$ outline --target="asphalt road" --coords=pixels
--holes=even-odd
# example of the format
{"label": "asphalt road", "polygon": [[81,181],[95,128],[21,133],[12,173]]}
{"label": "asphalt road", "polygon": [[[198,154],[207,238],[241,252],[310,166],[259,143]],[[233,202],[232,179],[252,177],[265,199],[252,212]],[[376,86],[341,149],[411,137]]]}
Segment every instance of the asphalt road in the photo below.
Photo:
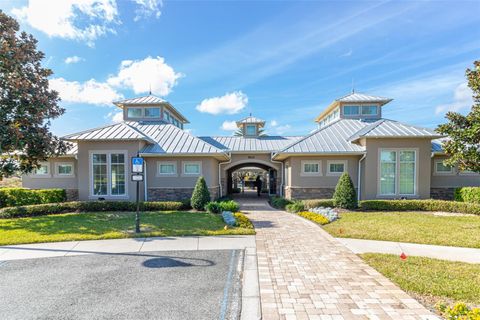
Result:
{"label": "asphalt road", "polygon": [[240,295],[239,269],[241,264],[242,250],[223,250],[221,251],[182,251],[93,255],[47,258],[0,262],[0,319],[137,319],[237,319],[239,315]]}

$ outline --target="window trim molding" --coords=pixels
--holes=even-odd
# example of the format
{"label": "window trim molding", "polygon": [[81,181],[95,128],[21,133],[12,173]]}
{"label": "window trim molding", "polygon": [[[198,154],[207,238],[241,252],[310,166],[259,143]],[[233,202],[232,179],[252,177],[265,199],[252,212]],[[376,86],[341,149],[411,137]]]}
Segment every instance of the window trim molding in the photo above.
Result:
{"label": "window trim molding", "polygon": [[34,178],[52,178],[51,165],[50,161],[42,161],[38,163],[42,166],[47,166],[47,173],[45,174],[38,174],[36,171],[37,169],[34,170],[32,176]]}
{"label": "window trim molding", "polygon": [[[141,108],[144,110],[142,112],[143,118],[148,119],[161,119],[162,113],[162,111],[160,107],[154,106],[150,106],[152,107],[145,107]],[[159,109],[159,115],[154,117],[146,115],[146,109]]]}
{"label": "window trim molding", "polygon": [[[178,168],[177,161],[157,161],[156,164],[156,177],[177,177],[178,175]],[[160,170],[160,166],[163,164],[170,164],[174,165],[174,173],[161,173]]]}
{"label": "window trim molding", "polygon": [[[127,118],[132,119],[139,119],[144,118],[144,108],[142,107],[127,107],[127,115],[126,113]],[[139,109],[141,111],[141,115],[138,117],[133,117],[128,114],[128,111],[131,109]]]}
{"label": "window trim molding", "polygon": [[[57,178],[71,178],[75,177],[75,169],[74,162],[55,162],[55,168],[54,177]],[[62,165],[70,165],[72,168],[71,174],[60,174],[59,171],[59,166],[61,166]]]}
{"label": "window trim molding", "polygon": [[[419,196],[418,191],[419,169],[419,148],[411,147],[406,147],[404,148],[378,148],[377,163],[377,198],[406,197],[415,198]],[[399,194],[399,185],[400,181],[399,177],[400,171],[400,151],[415,151],[415,164],[414,171],[415,169],[414,180],[414,194]],[[381,194],[381,179],[380,181],[381,173],[381,151],[396,151],[395,176],[395,194]]]}
{"label": "window trim molding", "polygon": [[454,167],[452,166],[450,167],[450,171],[448,172],[438,171],[437,169],[437,165],[438,163],[442,163],[443,165],[443,160],[435,160],[434,163],[434,175],[443,176],[454,175],[455,173]]}
{"label": "window trim molding", "polygon": [[[300,176],[305,177],[316,177],[323,176],[322,169],[322,160],[301,160],[301,169]],[[315,173],[305,172],[305,164],[318,164],[319,171]]]}
{"label": "window trim molding", "polygon": [[[327,160],[327,165],[326,176],[341,176],[343,173],[348,172],[348,160]],[[344,171],[342,172],[331,172],[330,169],[330,164],[340,164],[340,163],[344,165]]]}
{"label": "window trim molding", "polygon": [[[89,156],[88,160],[89,164],[89,199],[107,198],[116,199],[129,199],[129,194],[128,189],[130,174],[129,175],[130,165],[130,159],[127,150],[89,150],[88,154]],[[95,154],[107,154],[107,195],[95,195],[93,192],[93,162],[92,155]],[[125,194],[119,195],[111,195],[111,154],[124,154],[125,174]]]}
{"label": "window trim molding", "polygon": [[[202,175],[203,170],[202,165],[202,161],[200,160],[196,161],[182,161],[182,176],[185,177],[197,177]],[[185,170],[185,166],[188,164],[198,164],[199,166],[199,173],[186,173]]]}

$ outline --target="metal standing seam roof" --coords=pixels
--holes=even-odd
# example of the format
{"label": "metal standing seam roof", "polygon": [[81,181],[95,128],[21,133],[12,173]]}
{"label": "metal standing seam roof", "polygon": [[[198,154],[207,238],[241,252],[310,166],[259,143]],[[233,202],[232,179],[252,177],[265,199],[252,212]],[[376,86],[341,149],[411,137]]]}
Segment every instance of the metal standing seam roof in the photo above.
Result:
{"label": "metal standing seam roof", "polygon": [[352,92],[352,93],[346,95],[340,98],[336,99],[336,101],[343,102],[361,102],[359,103],[368,102],[372,102],[385,104],[391,101],[392,101],[392,99],[383,97],[370,95],[359,93]]}
{"label": "metal standing seam roof", "polygon": [[368,123],[359,120],[349,119],[340,119],[330,124],[315,131],[309,135],[293,143],[276,154],[288,153],[298,153],[302,154],[307,153],[360,153],[364,152],[365,148],[361,146],[351,143],[346,139],[359,130],[368,125]]}
{"label": "metal standing seam roof", "polygon": [[202,140],[224,151],[243,152],[272,152],[280,150],[293,142],[298,140],[303,137],[295,136],[265,136],[254,138],[249,138],[233,136],[215,136],[213,137],[198,137]]}
{"label": "metal standing seam roof", "polygon": [[167,102],[164,99],[157,97],[153,95],[149,95],[147,96],[139,97],[128,99],[112,102],[116,105],[131,104],[139,104],[143,105],[148,104],[159,104]]}
{"label": "metal standing seam roof", "polygon": [[85,140],[89,140],[93,141],[98,140],[141,140],[150,141],[149,138],[137,130],[129,126],[124,122],[114,124],[105,126],[84,131],[65,136],[62,139],[70,141]]}
{"label": "metal standing seam roof", "polygon": [[363,128],[350,137],[349,136],[348,141],[354,142],[363,137],[391,137],[395,138],[400,137],[442,137],[434,131],[429,129],[408,125],[397,121],[386,119],[381,119],[374,122]]}

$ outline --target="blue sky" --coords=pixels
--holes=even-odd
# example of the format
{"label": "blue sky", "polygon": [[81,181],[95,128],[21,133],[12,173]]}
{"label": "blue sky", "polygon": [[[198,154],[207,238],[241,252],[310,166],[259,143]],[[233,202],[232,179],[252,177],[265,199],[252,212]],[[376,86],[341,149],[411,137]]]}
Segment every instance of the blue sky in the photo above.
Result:
{"label": "blue sky", "polygon": [[39,47],[46,55],[44,63],[54,71],[50,85],[61,93],[66,113],[51,125],[55,134],[62,135],[118,121],[118,109],[111,104],[112,100],[148,94],[149,88],[157,95],[169,101],[192,122],[187,127],[194,135],[230,135],[231,122],[251,113],[268,121],[267,129],[270,134],[304,135],[316,127],[313,118],[334,99],[350,92],[353,83],[356,91],[394,98],[393,102],[384,107],[384,117],[432,128],[443,121],[447,110],[467,112],[471,105],[471,94],[466,86],[464,72],[480,54],[480,1],[174,1],[142,0],[31,0],[27,1],[0,1],[0,8],[19,19],[22,29],[33,34],[39,41]]}

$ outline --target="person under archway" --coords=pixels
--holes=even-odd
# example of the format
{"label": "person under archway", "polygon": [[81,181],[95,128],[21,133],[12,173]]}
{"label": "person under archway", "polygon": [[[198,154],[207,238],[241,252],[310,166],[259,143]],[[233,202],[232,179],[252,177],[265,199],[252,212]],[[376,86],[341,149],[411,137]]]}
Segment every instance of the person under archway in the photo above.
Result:
{"label": "person under archway", "polygon": [[262,186],[262,181],[260,175],[257,175],[257,177],[255,183],[257,190],[257,196],[259,197],[261,196]]}

